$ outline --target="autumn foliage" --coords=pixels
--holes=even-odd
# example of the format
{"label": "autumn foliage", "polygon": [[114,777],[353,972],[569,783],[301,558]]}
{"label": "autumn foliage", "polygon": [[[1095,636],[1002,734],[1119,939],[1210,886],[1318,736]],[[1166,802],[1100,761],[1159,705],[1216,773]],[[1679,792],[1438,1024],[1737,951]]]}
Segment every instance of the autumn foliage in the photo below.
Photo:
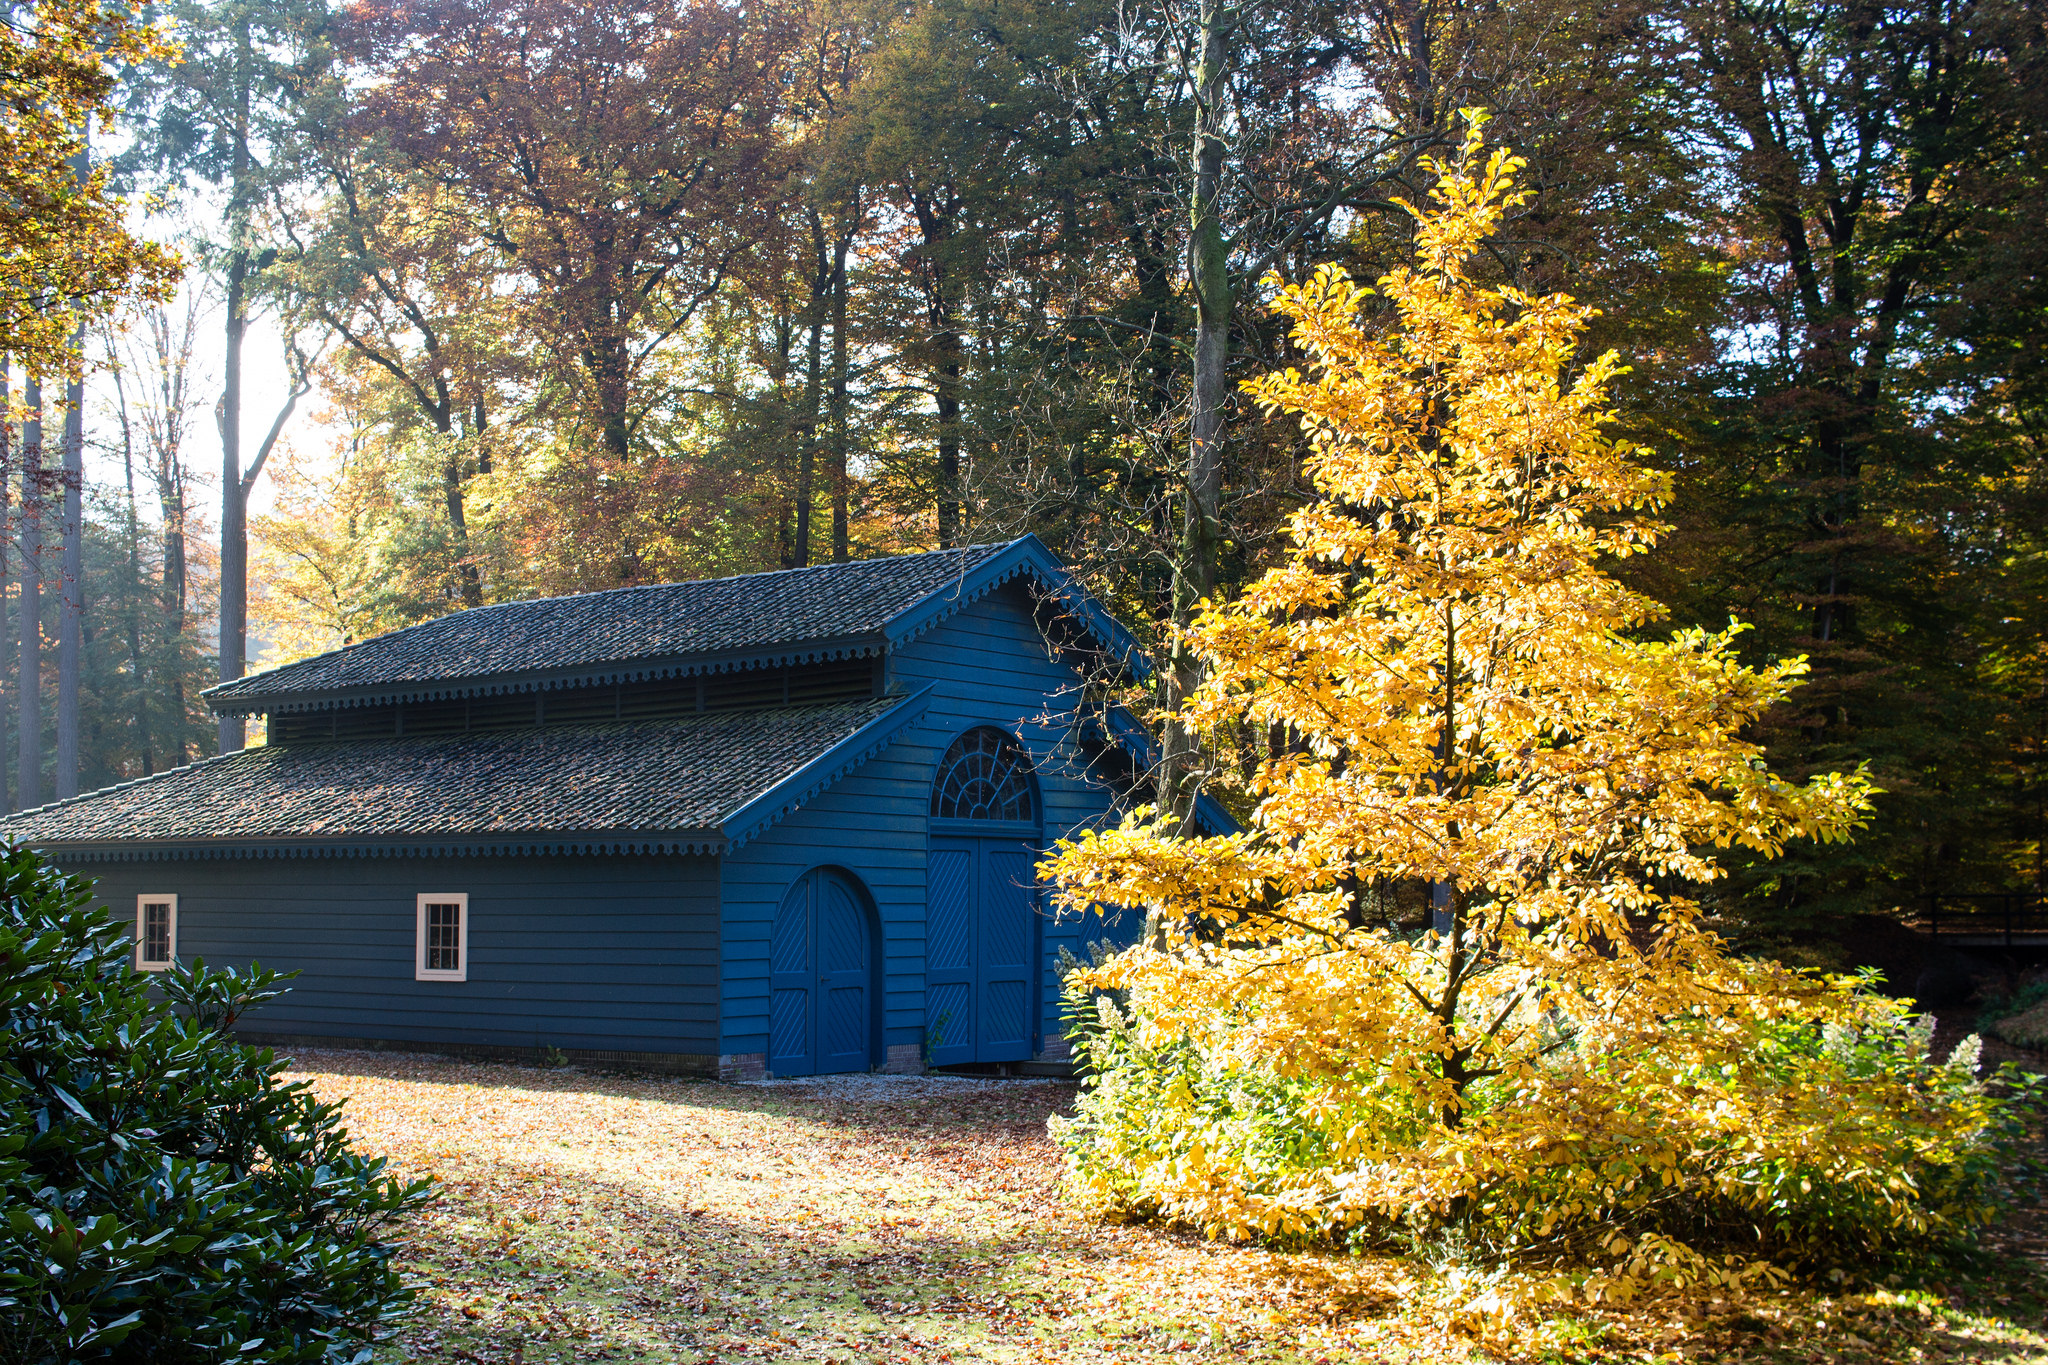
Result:
{"label": "autumn foliage", "polygon": [[32,6],[11,7],[0,27],[0,350],[25,371],[53,375],[71,372],[81,363],[72,338],[82,319],[105,317],[132,294],[161,298],[179,273],[176,253],[132,236],[123,221],[124,205],[109,193],[104,167],[80,175],[77,165],[89,121],[111,118],[117,65],[169,53],[163,39],[134,9],[118,0],[45,0]]}
{"label": "autumn foliage", "polygon": [[2012,1110],[1983,1087],[1971,1046],[1944,1062],[1927,1056],[1928,1027],[1858,984],[1730,955],[1688,892],[1722,876],[1722,850],[1774,855],[1791,839],[1845,840],[1865,817],[1871,788],[1856,772],[1792,783],[1769,770],[1750,727],[1798,684],[1802,659],[1748,667],[1735,656],[1738,629],[1659,631],[1660,605],[1616,581],[1609,566],[1654,547],[1670,482],[1609,432],[1616,355],[1574,364],[1589,308],[1484,282],[1484,243],[1516,204],[1518,158],[1482,147],[1477,118],[1459,159],[1438,165],[1434,205],[1415,213],[1415,261],[1365,290],[1331,267],[1277,296],[1312,371],[1269,374],[1246,387],[1264,407],[1301,418],[1316,499],[1292,518],[1293,554],[1233,601],[1206,603],[1188,637],[1207,670],[1184,715],[1220,749],[1262,753],[1243,781],[1253,819],[1246,833],[1197,839],[1147,817],[1064,845],[1048,867],[1069,906],[1145,906],[1159,928],[1148,942],[1068,976],[1094,1077],[1077,1118],[1062,1129],[1073,1188],[1096,1203],[1240,1237],[1378,1237],[1456,1229],[1477,1252],[1563,1266],[1540,1292],[1630,1295],[1671,1280],[1730,1282],[1958,1235],[1989,1214]]}

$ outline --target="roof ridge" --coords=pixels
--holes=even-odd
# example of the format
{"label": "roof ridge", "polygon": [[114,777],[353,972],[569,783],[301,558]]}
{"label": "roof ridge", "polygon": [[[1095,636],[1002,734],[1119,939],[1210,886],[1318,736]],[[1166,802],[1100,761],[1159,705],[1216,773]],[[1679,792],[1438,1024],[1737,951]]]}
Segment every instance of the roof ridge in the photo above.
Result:
{"label": "roof ridge", "polygon": [[1000,551],[1029,538],[1028,534],[1005,541],[987,542],[902,554],[875,555],[864,559],[667,582],[639,584],[543,597],[510,599],[452,611],[295,660],[271,666],[201,689],[201,697],[223,692],[268,675],[344,656],[373,644],[450,621],[473,620],[480,614],[553,604],[662,592],[682,587],[778,579],[848,570],[861,565],[896,564],[946,557],[963,560],[975,551]]}
{"label": "roof ridge", "polygon": [[974,550],[1001,549],[1015,542],[1009,541],[981,543],[899,554],[874,555],[864,559],[822,563],[699,578],[681,579],[530,598],[511,599],[446,613],[397,630],[408,630],[452,617],[503,608],[661,590],[689,585],[731,582],[748,579],[765,579],[844,569],[883,562],[898,562],[949,555],[963,555]]}

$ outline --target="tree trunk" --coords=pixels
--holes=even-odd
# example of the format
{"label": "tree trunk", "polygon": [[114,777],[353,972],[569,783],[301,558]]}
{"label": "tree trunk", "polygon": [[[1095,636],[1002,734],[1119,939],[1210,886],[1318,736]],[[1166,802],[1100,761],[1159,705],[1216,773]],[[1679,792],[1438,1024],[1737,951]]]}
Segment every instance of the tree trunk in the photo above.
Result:
{"label": "tree trunk", "polygon": [[1234,21],[1219,0],[1201,0],[1202,54],[1196,77],[1195,178],[1191,208],[1190,279],[1197,309],[1187,494],[1181,560],[1184,579],[1182,610],[1214,590],[1221,486],[1221,441],[1234,296],[1219,209],[1226,146],[1221,132],[1229,30]]}
{"label": "tree trunk", "polygon": [[[63,540],[58,633],[58,666],[54,795],[61,800],[77,795],[79,776],[80,679],[84,589],[82,503],[83,379],[75,379],[67,386],[63,452]],[[76,339],[82,352],[83,334],[81,327]]]}
{"label": "tree trunk", "polygon": [[[226,339],[223,392],[218,411],[223,457],[220,571],[219,680],[224,683],[243,676],[246,657],[246,576],[247,570],[246,503],[243,499],[240,436],[242,348],[247,327],[246,302],[247,255],[237,248],[228,268]],[[218,720],[218,752],[229,754],[246,746],[245,718],[235,715],[221,715]]]}
{"label": "tree trunk", "polygon": [[767,377],[774,393],[776,418],[772,436],[777,506],[776,532],[778,565],[783,568],[796,567],[794,476],[791,469],[790,438],[794,424],[788,420],[788,385],[796,328],[791,302],[785,293],[777,299],[774,323],[774,344],[767,367]]}
{"label": "tree trunk", "polygon": [[795,556],[798,567],[812,563],[811,542],[819,419],[823,374],[822,340],[831,274],[822,220],[814,210],[807,214],[813,253],[806,318],[807,330],[803,405],[799,421],[800,431],[796,523]]}
{"label": "tree trunk", "polygon": [[469,532],[467,525],[461,464],[462,456],[459,448],[451,451],[443,466],[444,503],[458,555],[457,570],[461,600],[465,609],[483,605],[480,571],[470,557]]}
{"label": "tree trunk", "polygon": [[940,548],[950,548],[959,543],[961,535],[960,463],[961,431],[959,394],[962,374],[960,338],[957,331],[948,326],[935,337],[941,360],[935,368],[937,421],[938,484],[937,495],[937,535]]}
{"label": "tree trunk", "polygon": [[[247,539],[240,449],[242,353],[247,326],[248,238],[250,208],[247,195],[252,163],[248,145],[250,110],[250,35],[246,18],[237,25],[238,59],[236,77],[230,221],[232,239],[227,282],[223,392],[219,408],[223,463],[220,571],[219,679],[222,684],[244,676],[246,657]],[[218,752],[229,753],[246,747],[245,717],[224,715],[218,719]]]}
{"label": "tree trunk", "polygon": [[962,346],[944,251],[952,238],[953,216],[958,207],[935,198],[912,198],[922,237],[920,251],[932,355],[931,369],[937,418],[936,529],[940,549],[957,545],[961,532],[960,475]]}
{"label": "tree trunk", "polygon": [[186,512],[181,470],[174,466],[160,474],[158,491],[164,527],[164,554],[159,602],[164,632],[164,676],[168,694],[166,703],[172,766],[180,766],[188,760],[185,661],[183,654],[189,604],[185,526]]}
{"label": "tree trunk", "polygon": [[848,287],[846,264],[850,243],[850,231],[836,240],[832,283],[833,333],[831,419],[831,439],[828,461],[832,492],[832,553],[834,563],[845,563],[849,557],[848,418],[848,370],[847,303]]}
{"label": "tree trunk", "polygon": [[22,453],[21,586],[19,597],[20,614],[17,790],[23,810],[42,804],[41,756],[40,637],[41,618],[40,579],[43,458],[40,379],[31,373],[26,384]]}
{"label": "tree trunk", "polygon": [[136,492],[132,427],[119,368],[112,371],[122,440],[126,510],[129,608],[125,613],[125,632],[131,672],[135,687],[134,714],[141,775],[153,775],[153,749],[149,710],[149,667],[142,643],[143,581],[140,554],[140,523]]}
{"label": "tree trunk", "polygon": [[[79,747],[81,650],[85,586],[83,560],[83,390],[82,373],[67,385],[63,459],[64,513],[61,592],[59,620],[57,721],[54,793],[59,800],[77,795],[80,761]],[[71,166],[82,184],[90,177],[89,121]],[[84,330],[82,321],[74,332],[74,349],[83,365]]]}
{"label": "tree trunk", "polygon": [[[463,451],[458,447],[449,457],[444,473],[444,501],[460,557],[458,564],[459,589],[465,609],[484,604],[480,568],[473,559],[466,517],[465,473],[462,467]],[[489,473],[489,459],[484,444],[486,413],[482,396],[477,396],[472,403],[467,436],[477,451],[477,473]],[[452,404],[444,394],[440,422],[444,436],[453,437]]]}
{"label": "tree trunk", "polygon": [[601,435],[604,448],[616,463],[622,467],[629,459],[631,450],[630,391],[630,366],[625,343],[608,337],[596,369],[597,389],[601,412]]}
{"label": "tree trunk", "polygon": [[1162,670],[1162,708],[1168,713],[1157,780],[1157,803],[1185,824],[1191,819],[1199,788],[1195,779],[1197,738],[1176,718],[1182,704],[1201,682],[1200,664],[1182,643],[1180,633],[1190,623],[1196,604],[1214,590],[1217,572],[1221,479],[1221,442],[1234,297],[1219,204],[1226,147],[1222,134],[1229,30],[1234,21],[1220,0],[1202,0],[1200,12],[1200,55],[1195,75],[1194,183],[1190,204],[1189,274],[1196,307],[1192,405],[1186,489],[1171,608],[1172,639],[1167,667]]}

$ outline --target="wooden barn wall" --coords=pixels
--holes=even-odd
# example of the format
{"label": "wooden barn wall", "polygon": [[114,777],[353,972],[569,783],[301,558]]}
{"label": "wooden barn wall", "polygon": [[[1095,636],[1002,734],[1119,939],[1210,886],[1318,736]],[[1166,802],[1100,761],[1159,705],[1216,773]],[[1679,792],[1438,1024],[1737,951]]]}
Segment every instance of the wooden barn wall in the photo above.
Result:
{"label": "wooden barn wall", "polygon": [[[79,864],[119,919],[131,924],[138,894],[178,894],[178,948],[181,959],[302,971],[288,994],[249,1016],[244,1027],[257,1035],[326,1037],[467,1047],[695,1057],[714,1067],[718,1026],[718,867],[716,857],[379,857],[202,860]],[[415,981],[416,895],[462,892],[469,894],[469,971],[464,982]]]}
{"label": "wooden barn wall", "polygon": [[[786,889],[805,871],[822,864],[847,868],[864,882],[875,901],[882,930],[884,1046],[900,1057],[924,1039],[924,953],[928,800],[935,767],[953,738],[979,724],[1020,731],[1037,768],[1048,841],[1101,821],[1110,799],[1072,738],[1082,679],[1074,670],[1050,657],[1020,588],[1002,588],[909,644],[889,660],[888,683],[899,690],[936,685],[925,715],[876,757],[726,859],[723,936],[724,1055],[758,1054],[767,1051],[769,942],[774,913]],[[1084,941],[1133,938],[1130,926],[1054,918],[1043,904],[1040,1047],[1060,1037],[1058,989],[1052,966],[1061,945],[1081,955]]]}

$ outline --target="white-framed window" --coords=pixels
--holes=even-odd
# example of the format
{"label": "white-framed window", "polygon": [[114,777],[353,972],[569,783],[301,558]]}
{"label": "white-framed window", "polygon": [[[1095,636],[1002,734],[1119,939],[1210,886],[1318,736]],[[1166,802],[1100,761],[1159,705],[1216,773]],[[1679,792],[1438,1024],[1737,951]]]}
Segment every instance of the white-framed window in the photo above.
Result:
{"label": "white-framed window", "polygon": [[416,960],[416,981],[465,981],[467,969],[468,898],[466,893],[421,893],[417,899]]}
{"label": "white-framed window", "polygon": [[174,894],[146,894],[138,896],[135,929],[135,967],[142,971],[162,971],[170,968],[177,957],[177,933],[178,897]]}

